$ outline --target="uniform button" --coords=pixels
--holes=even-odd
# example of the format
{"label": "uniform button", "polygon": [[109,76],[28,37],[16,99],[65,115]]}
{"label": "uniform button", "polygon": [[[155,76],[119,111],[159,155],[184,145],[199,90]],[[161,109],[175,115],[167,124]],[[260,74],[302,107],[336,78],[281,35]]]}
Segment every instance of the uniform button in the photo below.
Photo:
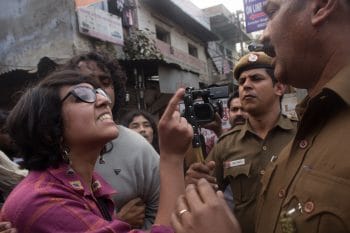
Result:
{"label": "uniform button", "polygon": [[278,193],[278,197],[281,198],[281,199],[285,197],[285,189],[281,189]]}
{"label": "uniform button", "polygon": [[264,145],[262,148],[265,152],[267,150],[267,146]]}
{"label": "uniform button", "polygon": [[299,147],[302,149],[306,148],[308,145],[308,144],[307,140],[301,140],[299,143]]}
{"label": "uniform button", "polygon": [[260,173],[262,175],[266,174],[265,173],[265,170],[261,170]]}
{"label": "uniform button", "polygon": [[315,206],[313,202],[311,201],[309,201],[305,203],[304,206],[304,210],[306,213],[310,213],[314,210]]}

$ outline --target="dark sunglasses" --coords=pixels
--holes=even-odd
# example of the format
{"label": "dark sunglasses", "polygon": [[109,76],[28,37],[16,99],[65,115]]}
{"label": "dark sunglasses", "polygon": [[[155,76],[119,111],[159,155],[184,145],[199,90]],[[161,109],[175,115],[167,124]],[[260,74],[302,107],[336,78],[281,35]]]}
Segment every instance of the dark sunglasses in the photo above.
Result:
{"label": "dark sunglasses", "polygon": [[63,102],[71,95],[72,95],[79,100],[83,102],[89,103],[93,103],[96,101],[97,97],[96,98],[96,93],[108,98],[109,99],[110,99],[106,92],[104,91],[100,88],[95,89],[85,86],[77,86],[68,93],[61,101],[62,102]]}

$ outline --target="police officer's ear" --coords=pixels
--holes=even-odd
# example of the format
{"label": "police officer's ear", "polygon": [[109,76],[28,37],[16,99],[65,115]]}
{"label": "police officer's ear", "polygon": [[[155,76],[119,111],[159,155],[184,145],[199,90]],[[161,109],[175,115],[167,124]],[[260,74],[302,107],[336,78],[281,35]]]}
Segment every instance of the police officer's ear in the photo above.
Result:
{"label": "police officer's ear", "polygon": [[281,97],[285,93],[286,87],[286,85],[281,83],[282,82],[276,82],[274,86],[275,93],[276,95]]}
{"label": "police officer's ear", "polygon": [[312,14],[311,21],[313,26],[319,26],[326,22],[331,14],[333,13],[333,14],[337,13],[336,10],[337,6],[340,5],[341,0],[312,0],[310,4],[311,4]]}

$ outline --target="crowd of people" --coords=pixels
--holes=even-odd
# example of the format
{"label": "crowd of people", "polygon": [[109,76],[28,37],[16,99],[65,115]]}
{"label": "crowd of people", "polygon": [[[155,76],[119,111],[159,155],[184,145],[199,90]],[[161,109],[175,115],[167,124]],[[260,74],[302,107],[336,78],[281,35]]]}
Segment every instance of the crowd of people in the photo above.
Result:
{"label": "crowd of people", "polygon": [[[310,232],[319,233],[334,232],[341,233],[350,232],[350,215],[347,195],[350,190],[349,154],[350,148],[345,141],[350,132],[350,46],[350,0],[267,0],[263,9],[270,19],[262,36],[263,52],[253,52],[241,57],[234,69],[234,76],[238,84],[238,95],[230,97],[228,105],[231,128],[223,131],[217,122],[213,122],[219,138],[204,162],[194,162],[184,171],[184,159],[193,138],[193,128],[179,112],[179,104],[186,92],[182,87],[174,94],[158,123],[149,114],[142,111],[132,112],[119,120],[118,109],[123,100],[126,77],[116,60],[95,51],[76,56],[34,86],[27,89],[6,118],[5,131],[14,143],[22,159],[20,168],[1,153],[0,174],[17,178],[10,182],[2,178],[0,186],[4,203],[1,209],[0,232],[120,232],[195,233],[267,233]],[[287,84],[308,90],[308,96],[297,106],[298,122],[281,114],[281,101]]]}

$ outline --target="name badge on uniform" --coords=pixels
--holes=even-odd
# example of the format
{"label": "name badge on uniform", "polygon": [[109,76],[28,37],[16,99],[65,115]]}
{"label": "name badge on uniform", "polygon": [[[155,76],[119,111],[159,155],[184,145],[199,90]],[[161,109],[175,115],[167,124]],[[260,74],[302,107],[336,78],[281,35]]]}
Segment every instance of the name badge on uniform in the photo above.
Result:
{"label": "name badge on uniform", "polygon": [[243,165],[245,165],[245,159],[240,159],[236,160],[230,161],[225,161],[224,163],[224,167],[227,168],[235,167]]}

